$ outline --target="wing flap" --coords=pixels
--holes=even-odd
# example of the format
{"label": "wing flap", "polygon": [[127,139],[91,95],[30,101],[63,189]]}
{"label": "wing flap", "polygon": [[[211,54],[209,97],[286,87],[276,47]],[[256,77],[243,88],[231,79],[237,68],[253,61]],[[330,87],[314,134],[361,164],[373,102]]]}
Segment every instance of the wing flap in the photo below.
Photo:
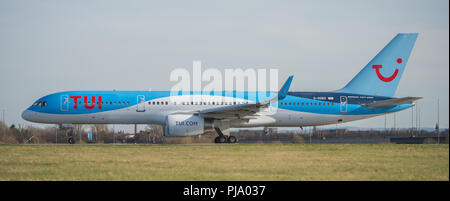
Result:
{"label": "wing flap", "polygon": [[290,87],[291,81],[292,83],[293,76],[290,76],[283,85],[279,92],[277,96],[271,99],[260,102],[235,105],[225,106],[224,107],[212,108],[199,111],[198,114],[205,117],[220,119],[233,119],[246,117],[244,118],[250,118],[260,111],[261,108],[267,107],[270,103],[276,102],[285,98]]}
{"label": "wing flap", "polygon": [[227,119],[242,118],[240,117],[251,115],[256,113],[259,112],[259,108],[257,104],[255,103],[250,103],[246,104],[243,104],[227,106],[216,108],[212,108],[199,111],[199,115],[206,117],[218,119]]}

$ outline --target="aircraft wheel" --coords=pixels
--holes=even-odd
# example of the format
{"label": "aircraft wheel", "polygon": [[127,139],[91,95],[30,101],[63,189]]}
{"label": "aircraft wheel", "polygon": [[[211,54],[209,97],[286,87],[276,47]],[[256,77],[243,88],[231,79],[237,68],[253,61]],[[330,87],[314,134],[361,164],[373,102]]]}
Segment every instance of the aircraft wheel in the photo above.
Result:
{"label": "aircraft wheel", "polygon": [[227,137],[225,136],[220,136],[219,139],[219,143],[226,143],[227,141]]}
{"label": "aircraft wheel", "polygon": [[230,143],[236,143],[237,142],[237,138],[234,136],[229,136],[227,142]]}
{"label": "aircraft wheel", "polygon": [[227,138],[224,136],[220,136],[215,138],[215,143],[226,143],[227,142]]}

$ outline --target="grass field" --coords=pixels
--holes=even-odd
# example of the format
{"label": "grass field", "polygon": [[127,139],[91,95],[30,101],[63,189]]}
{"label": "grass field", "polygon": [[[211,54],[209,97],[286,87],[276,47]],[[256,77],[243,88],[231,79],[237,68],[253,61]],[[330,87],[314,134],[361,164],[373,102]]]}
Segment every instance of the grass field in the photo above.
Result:
{"label": "grass field", "polygon": [[209,180],[363,180],[449,180],[449,145],[398,145],[394,144],[352,145],[265,144],[236,145],[87,145],[76,146],[64,145],[0,145],[0,180]]}

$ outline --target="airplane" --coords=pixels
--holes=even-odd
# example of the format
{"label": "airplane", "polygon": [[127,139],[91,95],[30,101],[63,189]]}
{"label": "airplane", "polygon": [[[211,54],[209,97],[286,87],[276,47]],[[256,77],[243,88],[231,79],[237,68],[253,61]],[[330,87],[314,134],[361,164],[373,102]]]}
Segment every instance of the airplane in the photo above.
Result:
{"label": "airplane", "polygon": [[[394,97],[397,88],[416,40],[418,33],[399,33],[346,85],[339,90],[328,92],[299,92],[289,91],[293,76],[289,77],[278,92],[260,91],[233,91],[209,92],[193,91],[174,93],[170,91],[65,91],[44,96],[40,98],[22,113],[22,118],[28,121],[41,123],[58,124],[158,124],[163,126],[163,135],[167,137],[174,137],[200,135],[213,130],[219,135],[214,139],[215,143],[235,143],[239,140],[230,134],[230,128],[265,127],[301,127],[327,125],[359,120],[396,112],[412,107],[420,97],[406,97],[398,98]],[[262,93],[264,98],[259,98]]]}

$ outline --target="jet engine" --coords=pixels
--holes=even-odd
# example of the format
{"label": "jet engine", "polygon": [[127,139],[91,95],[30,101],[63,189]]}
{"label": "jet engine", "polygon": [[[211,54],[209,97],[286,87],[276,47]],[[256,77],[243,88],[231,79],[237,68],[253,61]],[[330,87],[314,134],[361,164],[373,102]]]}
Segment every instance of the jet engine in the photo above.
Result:
{"label": "jet engine", "polygon": [[164,136],[170,137],[174,137],[189,136],[202,134],[208,131],[212,130],[212,125],[211,120],[195,115],[185,114],[176,114],[167,116],[164,131]]}

